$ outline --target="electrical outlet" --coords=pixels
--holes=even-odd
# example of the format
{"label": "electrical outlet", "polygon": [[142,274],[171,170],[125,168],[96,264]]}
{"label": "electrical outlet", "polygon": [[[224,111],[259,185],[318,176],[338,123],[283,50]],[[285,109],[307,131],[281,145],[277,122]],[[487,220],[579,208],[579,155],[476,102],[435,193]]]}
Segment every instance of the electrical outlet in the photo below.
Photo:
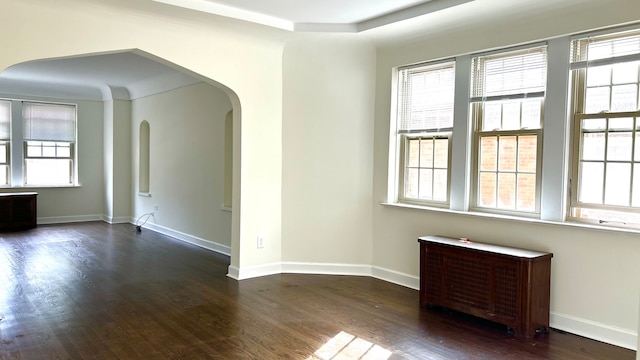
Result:
{"label": "electrical outlet", "polygon": [[265,237],[259,236],[257,238],[257,248],[260,249],[264,248],[264,238]]}
{"label": "electrical outlet", "polygon": [[154,205],[153,209],[154,211],[158,211],[158,205],[156,205],[158,204]]}

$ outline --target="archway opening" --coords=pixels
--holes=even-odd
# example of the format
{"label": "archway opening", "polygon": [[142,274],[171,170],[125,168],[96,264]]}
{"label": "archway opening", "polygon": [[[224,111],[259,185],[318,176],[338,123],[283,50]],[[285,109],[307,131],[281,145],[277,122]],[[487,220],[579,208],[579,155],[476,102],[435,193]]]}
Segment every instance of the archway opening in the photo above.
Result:
{"label": "archway opening", "polygon": [[[239,175],[239,146],[239,137],[234,136],[232,129],[240,126],[240,102],[235,92],[220,83],[141,50],[129,50],[117,52],[88,54],[56,59],[45,59],[17,64],[0,74],[0,91],[4,94],[27,94],[28,99],[47,99],[81,103],[78,114],[80,178],[85,192],[94,191],[88,202],[106,202],[93,208],[104,208],[103,218],[110,222],[127,222],[146,212],[155,210],[155,216],[149,223],[154,229],[171,235],[182,234],[178,238],[227,255],[233,258],[238,256],[233,249],[240,249],[232,242],[239,242],[239,220],[232,211],[234,199],[239,193]],[[209,113],[213,105],[219,105],[219,116],[208,119],[219,131],[205,139],[188,141],[190,134],[201,134],[192,116],[176,114],[175,103],[180,103],[186,113],[199,115]],[[202,220],[214,212],[220,226],[210,227],[211,219]],[[190,164],[183,170],[171,171],[177,164]],[[156,116],[146,117],[140,109],[152,110]],[[59,198],[57,188],[44,190]],[[103,107],[85,105],[100,100]],[[53,218],[58,215],[52,207],[49,216]],[[215,156],[217,164],[206,167]],[[210,101],[206,94],[213,94],[215,101]],[[216,204],[214,208],[207,208],[207,203]],[[208,142],[216,144],[211,147],[203,146]],[[199,206],[183,206],[199,202]],[[77,217],[83,216],[79,207]],[[156,164],[165,164],[157,169]],[[224,226],[224,231],[216,232]]]}

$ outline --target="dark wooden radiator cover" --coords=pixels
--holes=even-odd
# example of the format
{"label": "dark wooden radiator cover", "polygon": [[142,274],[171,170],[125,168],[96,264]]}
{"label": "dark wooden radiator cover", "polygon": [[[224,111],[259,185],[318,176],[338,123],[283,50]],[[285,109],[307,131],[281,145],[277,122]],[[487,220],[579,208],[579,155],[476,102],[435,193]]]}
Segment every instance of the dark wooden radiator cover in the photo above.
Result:
{"label": "dark wooden radiator cover", "polygon": [[37,193],[33,192],[24,192],[22,193],[0,193],[0,231],[8,231],[34,228],[36,227],[37,209]]}
{"label": "dark wooden radiator cover", "polygon": [[420,246],[420,306],[437,305],[504,324],[513,330],[515,335],[531,337],[540,332],[545,332],[549,326],[550,280],[550,267],[553,254],[467,241],[437,236],[425,236],[418,239]]}

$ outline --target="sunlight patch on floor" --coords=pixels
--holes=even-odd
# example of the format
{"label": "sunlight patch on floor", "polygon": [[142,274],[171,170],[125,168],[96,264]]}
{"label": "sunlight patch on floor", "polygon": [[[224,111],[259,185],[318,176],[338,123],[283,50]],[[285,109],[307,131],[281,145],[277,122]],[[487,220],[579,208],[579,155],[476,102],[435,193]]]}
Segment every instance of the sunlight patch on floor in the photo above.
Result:
{"label": "sunlight patch on floor", "polygon": [[369,360],[386,360],[391,356],[392,352],[377,345],[342,331],[328,341],[311,356],[306,360],[352,360],[356,359]]}

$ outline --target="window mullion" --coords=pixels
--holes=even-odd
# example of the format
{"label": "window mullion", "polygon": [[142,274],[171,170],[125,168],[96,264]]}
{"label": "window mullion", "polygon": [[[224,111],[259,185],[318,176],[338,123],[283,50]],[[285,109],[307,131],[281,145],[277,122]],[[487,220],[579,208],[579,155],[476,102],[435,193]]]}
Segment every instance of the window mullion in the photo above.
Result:
{"label": "window mullion", "polygon": [[607,116],[606,120],[605,137],[604,145],[603,178],[602,189],[601,204],[606,204],[605,199],[606,201],[607,178],[608,171],[609,165],[608,157],[609,133],[609,122],[610,120]]}
{"label": "window mullion", "polygon": [[436,167],[435,168],[436,161],[435,163],[436,157],[436,143],[435,138],[430,139],[430,140],[433,151],[433,154],[431,158],[431,164],[430,162],[431,170],[431,191],[432,197],[434,197],[436,193],[436,181],[435,177]]}
{"label": "window mullion", "polygon": [[635,170],[635,158],[636,136],[636,122],[637,118],[634,117],[633,120],[631,136],[631,156],[630,167],[631,167],[630,171],[629,188],[630,186],[629,197],[628,202],[630,206],[633,206],[634,186],[633,187],[634,182]]}
{"label": "window mullion", "polygon": [[[520,173],[519,169],[520,153],[520,136],[516,134],[516,155],[514,173],[515,178],[514,201],[515,201],[514,205],[516,210],[518,209],[519,191],[518,192],[519,186],[519,179],[520,181],[518,174]],[[537,171],[537,163],[536,165],[536,173]],[[536,151],[537,153],[537,148]]]}
{"label": "window mullion", "polygon": [[423,139],[419,137],[418,142],[418,150],[417,165],[416,169],[417,173],[417,184],[418,188],[417,195],[418,198],[421,198],[421,186],[420,186],[422,179],[422,171],[421,162]]}
{"label": "window mullion", "polygon": [[501,161],[500,163],[501,153],[501,149],[500,145],[502,136],[499,133],[496,137],[497,141],[496,146],[496,166],[495,171],[496,181],[495,190],[494,203],[496,207],[497,209],[498,207],[499,196],[500,184],[500,175],[501,171],[500,169]]}

